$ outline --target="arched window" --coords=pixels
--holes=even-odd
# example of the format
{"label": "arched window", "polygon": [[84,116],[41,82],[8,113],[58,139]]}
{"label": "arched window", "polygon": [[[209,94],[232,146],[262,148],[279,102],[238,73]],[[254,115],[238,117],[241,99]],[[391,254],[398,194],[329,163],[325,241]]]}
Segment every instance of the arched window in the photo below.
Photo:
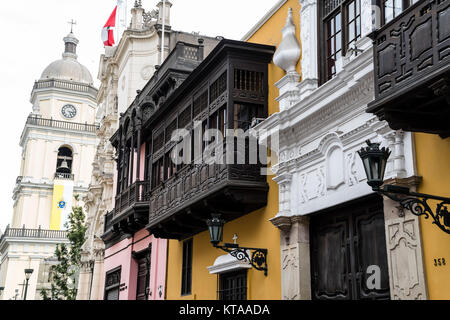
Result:
{"label": "arched window", "polygon": [[71,174],[72,170],[73,154],[71,149],[67,147],[60,147],[58,151],[57,162],[56,173]]}

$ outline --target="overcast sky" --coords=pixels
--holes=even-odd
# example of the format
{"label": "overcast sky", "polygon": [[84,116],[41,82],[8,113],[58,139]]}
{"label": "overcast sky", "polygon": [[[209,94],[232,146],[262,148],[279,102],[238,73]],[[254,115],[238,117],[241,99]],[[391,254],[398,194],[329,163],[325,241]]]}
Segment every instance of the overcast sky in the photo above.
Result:
{"label": "overcast sky", "polygon": [[[22,1],[2,1],[0,9],[0,87],[2,119],[0,126],[0,137],[2,137],[0,164],[0,228],[3,232],[7,224],[11,223],[13,208],[12,193],[20,168],[21,149],[18,144],[27,116],[33,110],[29,100],[34,81],[39,79],[44,68],[55,60],[60,59],[63,51],[63,39],[70,31],[69,20],[74,19],[77,23],[73,31],[80,41],[78,48],[78,60],[88,67],[95,79],[97,75],[99,57],[103,50],[103,45],[100,39],[101,30],[116,4],[116,0],[26,0]],[[239,40],[247,31],[253,27],[278,0],[171,0],[173,4],[171,18],[172,29],[190,32],[194,31],[211,36],[223,36],[227,38]],[[159,0],[142,0],[143,7],[149,11],[156,6]],[[132,8],[135,0],[128,0],[128,9]],[[97,79],[95,85],[100,84]]]}

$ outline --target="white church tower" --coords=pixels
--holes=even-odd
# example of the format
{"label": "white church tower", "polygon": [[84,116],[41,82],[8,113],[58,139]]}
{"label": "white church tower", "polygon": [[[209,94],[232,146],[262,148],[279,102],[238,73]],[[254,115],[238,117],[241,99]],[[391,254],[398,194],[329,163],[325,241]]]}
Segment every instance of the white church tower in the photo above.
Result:
{"label": "white church tower", "polygon": [[[22,153],[20,173],[13,193],[14,205],[13,219],[0,239],[0,289],[0,300],[23,299],[27,292],[27,300],[40,299],[40,288],[48,286],[49,275],[49,258],[53,256],[56,244],[67,241],[64,225],[73,205],[84,205],[77,199],[82,199],[87,192],[91,178],[92,166],[97,144],[96,132],[98,127],[96,123],[97,90],[93,85],[93,79],[87,68],[78,62],[76,51],[79,41],[71,31],[64,39],[65,49],[61,59],[52,63],[44,70],[40,79],[35,82],[31,95],[32,112],[27,119],[20,140]],[[27,285],[24,269],[33,270]]]}

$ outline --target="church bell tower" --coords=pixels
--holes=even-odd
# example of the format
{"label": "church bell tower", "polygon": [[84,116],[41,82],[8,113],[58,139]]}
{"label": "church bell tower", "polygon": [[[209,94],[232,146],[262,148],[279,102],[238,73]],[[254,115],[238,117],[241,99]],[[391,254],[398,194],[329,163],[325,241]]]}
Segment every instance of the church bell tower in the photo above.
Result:
{"label": "church bell tower", "polygon": [[22,151],[20,172],[13,193],[14,204],[12,221],[0,238],[0,286],[5,288],[0,300],[6,300],[23,295],[24,269],[34,269],[29,282],[27,299],[40,299],[39,291],[46,283],[41,283],[47,268],[46,259],[53,256],[56,244],[67,242],[65,225],[73,204],[83,206],[81,200],[87,192],[91,177],[92,166],[97,144],[96,132],[98,127],[96,118],[97,104],[97,90],[94,86],[92,77],[88,69],[78,61],[77,48],[79,41],[71,31],[64,39],[64,51],[61,59],[53,62],[44,70],[39,80],[34,83],[31,96],[32,111],[26,120],[20,140]]}

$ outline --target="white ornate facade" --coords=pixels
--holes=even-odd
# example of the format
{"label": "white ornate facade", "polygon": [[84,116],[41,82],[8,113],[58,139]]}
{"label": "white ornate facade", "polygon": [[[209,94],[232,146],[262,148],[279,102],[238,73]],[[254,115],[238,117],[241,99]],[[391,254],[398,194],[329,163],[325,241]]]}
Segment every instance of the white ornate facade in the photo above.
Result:
{"label": "white ornate facade", "polygon": [[[365,112],[367,106],[374,98],[372,47],[371,40],[366,36],[372,31],[371,1],[361,0],[362,37],[357,41],[358,55],[351,51],[337,62],[337,75],[319,87],[317,14],[318,0],[300,0],[301,6],[300,18],[301,24],[301,82],[293,69],[298,61],[292,52],[296,52],[298,44],[291,39],[293,35],[283,31],[283,41],[275,55],[274,62],[288,73],[276,84],[280,91],[280,112],[274,114],[256,128],[260,133],[260,139],[264,141],[271,137],[279,136],[278,162],[272,169],[279,187],[279,213],[271,220],[281,233],[282,299],[311,299],[311,277],[310,218],[312,214],[364,197],[373,193],[367,183],[362,163],[357,153],[368,139],[390,148],[393,152],[388,163],[386,178],[395,183],[414,187],[418,182],[414,160],[414,142],[412,133],[391,130],[386,122],[381,122],[373,115]],[[390,295],[392,299],[427,299],[422,257],[422,248],[418,218],[407,212],[400,212],[391,200],[384,198],[384,213],[387,259],[389,268]],[[288,25],[294,23],[288,18]]]}

